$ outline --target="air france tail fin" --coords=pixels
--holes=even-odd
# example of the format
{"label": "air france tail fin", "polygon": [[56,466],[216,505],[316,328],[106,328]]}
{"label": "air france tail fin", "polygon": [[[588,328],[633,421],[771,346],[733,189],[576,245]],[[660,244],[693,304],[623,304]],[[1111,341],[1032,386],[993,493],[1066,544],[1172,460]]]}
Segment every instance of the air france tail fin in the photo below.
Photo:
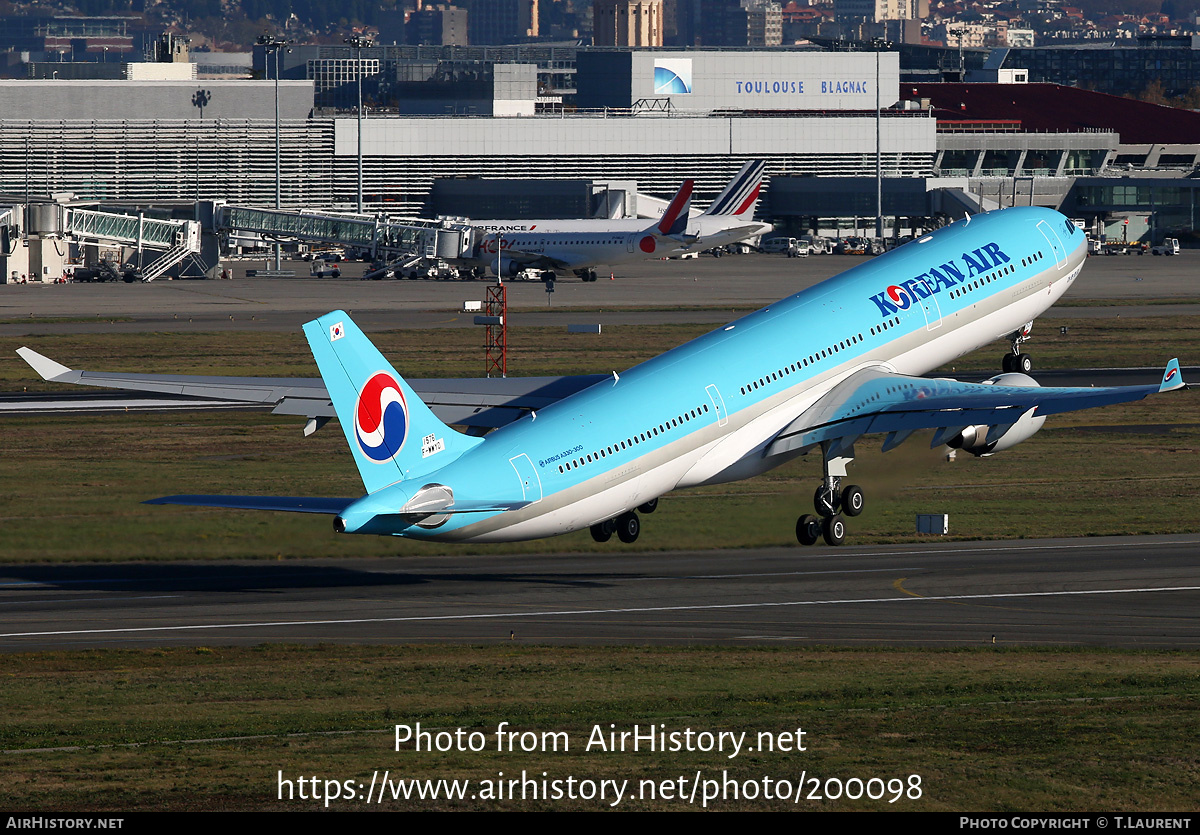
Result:
{"label": "air france tail fin", "polygon": [[334,311],[304,325],[304,331],[365,486],[368,492],[440,469],[483,440],[455,432],[437,418],[355,324],[344,311]]}
{"label": "air france tail fin", "polygon": [[737,216],[752,219],[761,188],[766,164],[764,160],[751,160],[746,163],[741,170],[703,214],[710,216]]}
{"label": "air france tail fin", "polygon": [[690,179],[684,182],[664,212],[660,221],[650,228],[657,234],[663,236],[680,236],[684,234],[689,219],[690,201],[695,182]]}

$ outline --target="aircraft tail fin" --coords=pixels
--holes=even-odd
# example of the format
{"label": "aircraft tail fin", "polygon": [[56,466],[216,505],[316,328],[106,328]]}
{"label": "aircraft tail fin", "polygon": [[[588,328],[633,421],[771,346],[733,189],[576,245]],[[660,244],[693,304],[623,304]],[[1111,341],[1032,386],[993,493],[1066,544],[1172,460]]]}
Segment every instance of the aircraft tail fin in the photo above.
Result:
{"label": "aircraft tail fin", "polygon": [[1161,392],[1170,391],[1187,387],[1187,385],[1183,380],[1180,370],[1179,363],[1177,358],[1173,358],[1168,364],[1164,371],[1159,390]]}
{"label": "aircraft tail fin", "polygon": [[753,217],[763,181],[766,163],[762,160],[749,160],[723,191],[702,214],[712,216],[737,216],[749,219]]}
{"label": "aircraft tail fin", "polygon": [[368,492],[439,469],[482,441],[457,432],[440,421],[375,347],[344,311],[334,311],[304,325],[304,331],[364,484]]}
{"label": "aircraft tail fin", "polygon": [[680,236],[685,232],[689,218],[690,202],[694,185],[694,181],[690,179],[684,182],[664,212],[661,219],[653,228],[660,236]]}

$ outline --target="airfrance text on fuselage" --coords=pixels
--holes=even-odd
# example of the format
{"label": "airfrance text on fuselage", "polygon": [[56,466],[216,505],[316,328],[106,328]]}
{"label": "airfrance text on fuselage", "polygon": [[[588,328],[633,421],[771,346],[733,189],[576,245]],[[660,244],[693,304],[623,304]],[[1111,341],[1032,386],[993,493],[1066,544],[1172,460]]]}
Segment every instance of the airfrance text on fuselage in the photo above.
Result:
{"label": "airfrance text on fuselage", "polygon": [[[998,244],[993,242],[970,252],[964,252],[959,259],[953,259],[907,280],[890,286],[880,293],[869,297],[884,318],[910,307],[916,299],[923,299],[959,284],[965,283],[1011,260],[1006,254],[1001,251]],[[962,269],[956,261],[962,261]]]}

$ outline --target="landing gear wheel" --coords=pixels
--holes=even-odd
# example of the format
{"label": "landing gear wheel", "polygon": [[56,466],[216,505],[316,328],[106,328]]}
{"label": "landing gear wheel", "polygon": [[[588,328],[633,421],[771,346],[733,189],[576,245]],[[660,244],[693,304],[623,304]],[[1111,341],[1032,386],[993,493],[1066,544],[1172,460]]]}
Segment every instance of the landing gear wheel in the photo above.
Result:
{"label": "landing gear wheel", "polygon": [[609,541],[616,530],[616,520],[610,519],[603,522],[591,526],[590,531],[595,542],[602,543]]}
{"label": "landing gear wheel", "polygon": [[837,513],[840,507],[838,494],[836,491],[825,486],[821,486],[816,491],[814,495],[814,507],[818,515],[822,517],[832,517]]}
{"label": "landing gear wheel", "polygon": [[617,535],[622,542],[630,544],[636,541],[640,533],[640,521],[638,516],[632,512],[626,512],[618,517],[615,521]]}
{"label": "landing gear wheel", "polygon": [[834,515],[824,519],[822,523],[822,535],[828,545],[833,546],[837,546],[843,544],[846,532],[844,519],[839,515]]}
{"label": "landing gear wheel", "polygon": [[653,513],[656,509],[658,504],[658,498],[655,498],[641,505],[639,505],[637,509],[641,512],[647,514]]}
{"label": "landing gear wheel", "polygon": [[865,497],[862,489],[856,485],[849,485],[842,491],[841,498],[841,502],[842,512],[847,516],[854,517],[860,515],[864,509]]}
{"label": "landing gear wheel", "polygon": [[796,526],[796,536],[800,544],[807,546],[813,545],[817,542],[821,535],[821,520],[817,517],[810,514],[806,514],[798,519]]}
{"label": "landing gear wheel", "polygon": [[1033,368],[1033,364],[1031,356],[1027,354],[1022,354],[1014,357],[1014,370],[1016,370],[1027,374],[1031,372]]}
{"label": "landing gear wheel", "polygon": [[1008,353],[1003,356],[1002,361],[1002,371],[1006,373],[1014,372],[1013,361],[1015,358],[1014,354]]}

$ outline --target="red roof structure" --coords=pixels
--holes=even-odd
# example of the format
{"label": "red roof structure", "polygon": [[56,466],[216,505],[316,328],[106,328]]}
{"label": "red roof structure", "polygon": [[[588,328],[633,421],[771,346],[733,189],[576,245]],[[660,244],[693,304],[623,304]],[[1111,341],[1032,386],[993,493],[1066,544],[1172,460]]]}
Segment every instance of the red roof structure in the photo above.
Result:
{"label": "red roof structure", "polygon": [[1117,133],[1122,144],[1200,144],[1200,113],[1143,102],[1107,94],[1047,83],[1013,84],[985,83],[930,83],[900,84],[901,100],[928,99],[939,122],[1019,122],[1019,129],[1028,132],[1068,132],[1111,131]]}

